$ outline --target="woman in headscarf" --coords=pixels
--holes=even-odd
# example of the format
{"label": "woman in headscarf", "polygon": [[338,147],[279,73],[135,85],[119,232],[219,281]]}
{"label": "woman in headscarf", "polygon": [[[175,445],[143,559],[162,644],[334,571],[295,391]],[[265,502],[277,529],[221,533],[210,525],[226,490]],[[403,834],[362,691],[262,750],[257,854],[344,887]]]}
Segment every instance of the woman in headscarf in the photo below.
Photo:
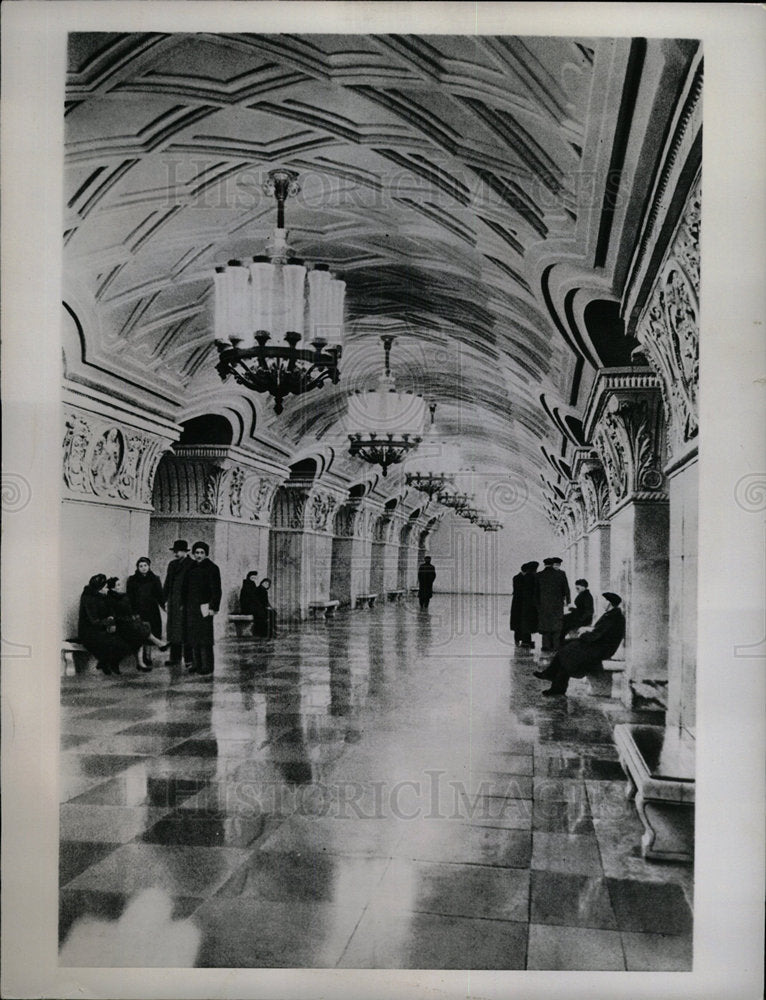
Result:
{"label": "woman in headscarf", "polygon": [[[151,560],[147,557],[141,557],[136,564],[136,572],[127,579],[126,593],[134,613],[144,622],[148,623],[152,635],[161,639],[162,633],[162,621],[159,609],[165,606],[162,583],[159,577],[151,571]],[[142,652],[142,661],[144,666],[150,670],[152,666],[151,643],[145,643]]]}
{"label": "woman in headscarf", "polygon": [[244,615],[254,615],[257,600],[256,595],[258,575],[256,571],[250,571],[243,580],[240,592],[239,601],[240,613]]}
{"label": "woman in headscarf", "polygon": [[79,611],[78,638],[81,644],[98,659],[97,667],[107,675],[120,673],[119,666],[121,660],[134,650],[117,631],[117,626],[107,594],[107,577],[103,574],[97,574],[90,578],[81,595]]}

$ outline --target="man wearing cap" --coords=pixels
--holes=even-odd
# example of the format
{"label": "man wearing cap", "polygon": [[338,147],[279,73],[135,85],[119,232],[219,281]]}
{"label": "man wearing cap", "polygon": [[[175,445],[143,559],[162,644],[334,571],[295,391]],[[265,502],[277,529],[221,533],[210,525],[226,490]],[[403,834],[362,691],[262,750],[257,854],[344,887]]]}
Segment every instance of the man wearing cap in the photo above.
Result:
{"label": "man wearing cap", "polygon": [[185,576],[192,563],[187,540],[180,539],[175,541],[171,549],[175,558],[168,565],[163,591],[167,615],[166,637],[170,647],[170,656],[166,664],[172,666],[180,664],[182,659],[187,666],[192,666],[191,648],[185,635],[182,601],[182,593]]}
{"label": "man wearing cap", "polygon": [[543,560],[545,568],[535,575],[535,596],[538,619],[537,631],[542,635],[541,652],[554,652],[559,646],[565,605],[570,602],[570,591],[566,573],[559,568],[563,560],[557,557],[550,557]]}
{"label": "man wearing cap", "polygon": [[190,644],[192,652],[192,663],[190,673],[211,676],[214,670],[214,634],[213,617],[219,610],[222,597],[221,575],[218,566],[209,559],[209,546],[204,541],[196,541],[192,547],[192,564],[184,576],[182,591],[186,641]]}
{"label": "man wearing cap", "polygon": [[554,655],[546,670],[533,672],[537,678],[551,680],[551,687],[543,692],[544,696],[562,695],[566,693],[570,677],[582,677],[587,674],[598,673],[603,669],[602,661],[611,657],[619,647],[625,637],[625,619],[620,606],[622,602],[620,596],[606,591],[603,595],[607,603],[607,608],[592,628],[584,631],[575,639],[567,643]]}
{"label": "man wearing cap", "polygon": [[513,586],[510,616],[510,627],[514,634],[515,644],[522,648],[533,648],[532,633],[537,630],[537,612],[535,602],[535,578],[539,562],[533,561],[521,565],[521,572],[513,577]]}
{"label": "man wearing cap", "polygon": [[581,578],[575,581],[576,593],[573,605],[564,616],[560,640],[562,644],[567,634],[571,631],[590,626],[593,620],[594,604],[587,580]]}

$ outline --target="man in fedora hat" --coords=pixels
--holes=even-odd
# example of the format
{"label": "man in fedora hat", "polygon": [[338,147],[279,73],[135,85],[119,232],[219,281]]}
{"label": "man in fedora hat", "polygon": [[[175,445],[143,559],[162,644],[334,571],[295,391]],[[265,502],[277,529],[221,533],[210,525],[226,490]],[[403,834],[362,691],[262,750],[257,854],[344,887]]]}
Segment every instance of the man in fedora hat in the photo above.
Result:
{"label": "man in fedora hat", "polygon": [[625,637],[625,619],[620,606],[622,602],[620,596],[611,592],[605,592],[603,596],[607,603],[607,608],[591,629],[584,630],[577,638],[565,643],[554,656],[545,670],[533,672],[536,677],[551,681],[551,687],[543,692],[544,696],[562,695],[566,693],[570,677],[582,677],[587,674],[598,673],[603,669],[602,661],[611,657],[619,647]]}
{"label": "man in fedora hat", "polygon": [[562,560],[557,557],[544,558],[544,569],[535,575],[535,596],[538,618],[537,630],[542,635],[541,652],[554,652],[559,646],[565,605],[570,602],[570,591],[566,574],[560,567]]}
{"label": "man in fedora hat", "polygon": [[187,666],[191,666],[192,660],[191,647],[186,636],[185,631],[182,596],[185,577],[192,563],[189,553],[189,547],[186,540],[178,539],[171,548],[174,557],[168,566],[163,591],[167,615],[167,638],[170,648],[170,655],[166,665],[174,666],[180,664],[182,659]]}

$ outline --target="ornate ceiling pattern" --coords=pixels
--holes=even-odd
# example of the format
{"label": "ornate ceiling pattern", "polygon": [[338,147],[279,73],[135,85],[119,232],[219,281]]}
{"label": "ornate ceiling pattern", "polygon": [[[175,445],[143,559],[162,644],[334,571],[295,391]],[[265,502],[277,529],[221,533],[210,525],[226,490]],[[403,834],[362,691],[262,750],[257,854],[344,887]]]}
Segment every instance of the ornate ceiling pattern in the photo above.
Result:
{"label": "ornate ceiling pattern", "polygon": [[[216,384],[211,323],[212,275],[216,264],[261,253],[275,223],[275,203],[260,190],[268,170],[279,165],[300,172],[302,191],[286,205],[286,225],[298,256],[331,266],[347,283],[348,330],[340,383],[288,402],[280,419],[261,401],[260,420],[281,438],[327,440],[344,431],[344,403],[349,389],[368,388],[381,365],[380,333],[398,333],[392,366],[399,385],[438,403],[439,428],[457,438],[468,460],[538,480],[544,440],[557,451],[562,439],[540,396],[567,403],[582,358],[559,330],[539,276],[546,251],[565,245],[579,266],[587,263],[598,214],[581,201],[583,171],[599,172],[610,158],[628,48],[607,40],[508,37],[153,34],[70,35],[66,112],[65,300],[79,318],[87,361],[118,374],[127,370],[166,398],[192,403]],[[218,384],[220,395],[239,390]]]}

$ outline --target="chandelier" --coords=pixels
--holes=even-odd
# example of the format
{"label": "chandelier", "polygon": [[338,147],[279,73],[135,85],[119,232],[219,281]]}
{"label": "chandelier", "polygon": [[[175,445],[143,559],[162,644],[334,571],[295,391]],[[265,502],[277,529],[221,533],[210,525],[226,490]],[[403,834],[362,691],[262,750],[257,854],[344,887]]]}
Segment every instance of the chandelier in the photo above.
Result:
{"label": "chandelier", "polygon": [[499,521],[489,518],[483,517],[478,520],[477,525],[485,532],[495,532],[503,528],[503,524]]}
{"label": "chandelier", "polygon": [[[291,394],[299,396],[330,381],[337,384],[340,375],[339,362],[342,351],[345,283],[334,277],[325,266],[307,267],[293,256],[284,225],[284,203],[288,196],[299,193],[298,174],[285,168],[269,171],[264,191],[275,196],[277,204],[277,225],[265,256],[254,256],[249,264],[236,259],[216,268],[214,334],[218,355],[217,370],[223,382],[231,375],[236,382],[257,392],[269,392],[274,398],[276,415],[282,412],[284,398]],[[312,346],[297,347],[302,339]]]}
{"label": "chandelier", "polygon": [[470,506],[473,499],[468,493],[445,489],[437,495],[436,499],[441,505],[453,509],[457,514]]}
{"label": "chandelier", "polygon": [[355,426],[361,429],[349,435],[350,455],[381,466],[384,478],[390,466],[401,462],[405,455],[420,444],[425,420],[425,401],[419,396],[412,393],[398,392],[390,368],[390,354],[394,336],[386,335],[381,338],[385,354],[385,373],[381,375],[376,390],[355,393],[349,396],[348,405],[349,426]]}
{"label": "chandelier", "polygon": [[405,472],[405,481],[407,486],[412,486],[432,499],[435,495],[444,491],[446,487],[453,484],[455,478],[454,474],[436,471],[437,464],[443,467],[446,462],[443,445],[437,438],[434,426],[435,403],[431,403],[429,407],[430,417],[430,426],[416,455],[417,469]]}

